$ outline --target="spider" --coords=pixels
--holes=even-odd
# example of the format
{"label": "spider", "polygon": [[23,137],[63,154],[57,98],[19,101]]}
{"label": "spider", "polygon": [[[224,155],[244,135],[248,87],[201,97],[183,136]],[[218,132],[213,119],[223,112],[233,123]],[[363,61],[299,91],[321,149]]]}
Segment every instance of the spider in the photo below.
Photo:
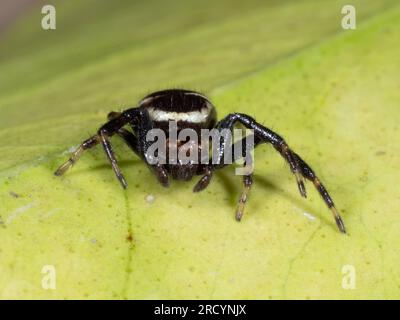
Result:
{"label": "spider", "polygon": [[[296,179],[299,191],[302,197],[306,198],[305,178],[311,181],[332,213],[339,229],[342,233],[346,233],[344,224],[329,194],[310,166],[297,154],[291,150],[283,138],[274,132],[257,122],[248,115],[240,113],[231,113],[217,123],[215,108],[207,97],[200,93],[194,91],[179,89],[170,89],[152,93],[141,100],[137,107],[128,109],[122,112],[111,112],[108,116],[108,121],[98,130],[97,134],[84,141],[64,164],[59,167],[54,175],[61,176],[72,166],[73,166],[85,151],[101,143],[116,176],[123,188],[127,188],[127,183],[117,163],[110,141],[110,137],[116,134],[122,138],[125,142],[151,169],[160,183],[165,187],[169,187],[169,178],[181,180],[189,180],[196,175],[202,175],[192,191],[197,192],[205,189],[209,184],[215,170],[222,168],[229,164],[224,162],[225,151],[232,149],[236,143],[220,141],[218,161],[198,164],[192,162],[183,164],[179,162],[175,163],[149,163],[146,153],[151,143],[146,137],[147,133],[152,129],[156,128],[162,130],[168,138],[168,125],[171,120],[176,123],[178,131],[188,128],[198,133],[203,129],[228,130],[232,131],[238,123],[252,130],[254,139],[254,148],[260,144],[267,143],[271,144],[287,162]],[[241,220],[252,183],[252,173],[243,175],[243,190],[239,199],[236,211],[236,220]],[[196,146],[199,152],[202,146],[199,142]],[[245,144],[245,138],[238,142]],[[178,140],[177,149],[181,148]],[[131,131],[124,127],[129,126]]]}

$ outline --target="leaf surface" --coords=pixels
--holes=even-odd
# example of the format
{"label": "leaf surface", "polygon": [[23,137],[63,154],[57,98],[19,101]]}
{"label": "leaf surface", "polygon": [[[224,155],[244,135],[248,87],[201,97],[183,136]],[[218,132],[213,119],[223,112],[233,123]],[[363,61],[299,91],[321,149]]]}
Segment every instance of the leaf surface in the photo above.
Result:
{"label": "leaf surface", "polygon": [[[394,1],[356,1],[358,24],[356,31],[343,31],[340,26],[342,1],[306,1],[300,1],[204,2],[152,1],[145,5],[122,2],[104,2],[90,15],[94,2],[57,2],[57,30],[49,33],[37,28],[40,8],[35,8],[2,36],[0,44],[0,206],[0,298],[128,298],[132,299],[227,298],[259,299],[288,298],[400,298],[399,243],[400,216],[399,171],[400,73],[400,6]],[[198,195],[191,192],[194,182],[184,183],[173,181],[169,189],[162,188],[149,171],[117,138],[113,139],[120,164],[129,184],[127,191],[121,189],[100,147],[86,153],[73,169],[60,179],[51,174],[67,157],[70,149],[95,132],[109,111],[127,108],[147,93],[166,87],[186,87],[206,92],[217,107],[220,118],[231,112],[246,112],[280,134],[313,167],[332,195],[345,221],[349,235],[344,236],[339,233],[329,212],[309,182],[309,199],[302,199],[287,166],[270,146],[258,147],[255,157],[255,181],[242,223],[235,222],[234,211],[241,188],[241,178],[234,175],[233,167],[220,171],[206,190]],[[54,265],[57,276],[57,290],[44,290],[41,283],[43,266]],[[348,289],[347,265],[355,269],[355,289]]]}

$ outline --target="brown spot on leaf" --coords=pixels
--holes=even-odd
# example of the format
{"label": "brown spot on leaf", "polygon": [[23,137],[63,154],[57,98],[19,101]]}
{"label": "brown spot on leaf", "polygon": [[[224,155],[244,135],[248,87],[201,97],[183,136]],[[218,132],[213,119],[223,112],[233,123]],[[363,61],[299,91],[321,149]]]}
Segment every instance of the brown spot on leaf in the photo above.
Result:
{"label": "brown spot on leaf", "polygon": [[130,233],[126,236],[126,240],[131,243],[133,242],[133,237],[132,233]]}

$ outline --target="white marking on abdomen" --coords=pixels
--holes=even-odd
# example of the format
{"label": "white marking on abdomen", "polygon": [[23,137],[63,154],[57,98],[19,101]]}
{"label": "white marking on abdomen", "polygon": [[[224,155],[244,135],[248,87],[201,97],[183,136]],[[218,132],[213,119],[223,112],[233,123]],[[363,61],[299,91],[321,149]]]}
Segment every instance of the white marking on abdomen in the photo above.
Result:
{"label": "white marking on abdomen", "polygon": [[204,108],[199,111],[183,112],[182,113],[178,112],[172,112],[155,109],[151,107],[147,109],[152,120],[161,122],[164,121],[183,121],[193,123],[201,123],[206,122],[207,118],[209,115],[210,111],[208,108]]}

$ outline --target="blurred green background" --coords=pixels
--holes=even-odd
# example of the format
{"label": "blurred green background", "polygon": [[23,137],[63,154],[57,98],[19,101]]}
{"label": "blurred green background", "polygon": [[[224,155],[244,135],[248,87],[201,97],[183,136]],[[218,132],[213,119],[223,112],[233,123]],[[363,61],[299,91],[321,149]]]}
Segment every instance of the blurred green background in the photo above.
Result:
{"label": "blurred green background", "polygon": [[[213,298],[275,299],[288,298],[313,299],[324,298],[400,298],[399,254],[400,196],[397,186],[399,179],[400,6],[397,0],[336,0],[190,1],[186,0],[110,1],[5,1],[0,4],[0,289],[0,298],[102,298],[144,299]],[[143,96],[153,91],[171,87],[199,90],[210,96],[221,117],[230,112],[246,112],[285,137],[289,144],[313,166],[332,194],[345,220],[350,236],[340,235],[323,203],[311,187],[309,200],[301,199],[290,171],[271,147],[260,147],[255,157],[256,173],[254,186],[242,224],[235,223],[233,211],[242,186],[232,167],[222,170],[204,193],[192,195],[192,183],[173,182],[170,189],[164,190],[140,161],[117,139],[113,141],[130,188],[122,192],[99,147],[85,155],[73,170],[61,179],[51,176],[54,169],[66,159],[69,150],[93,133],[103,123],[108,112],[133,106]],[[56,8],[57,30],[42,30],[41,6],[52,3]],[[357,9],[357,30],[343,30],[341,8],[349,3]],[[57,272],[57,290],[45,290],[42,286],[42,267],[53,265]],[[346,265],[355,267],[355,288],[346,287]],[[148,194],[156,198],[152,204],[145,200]]]}

